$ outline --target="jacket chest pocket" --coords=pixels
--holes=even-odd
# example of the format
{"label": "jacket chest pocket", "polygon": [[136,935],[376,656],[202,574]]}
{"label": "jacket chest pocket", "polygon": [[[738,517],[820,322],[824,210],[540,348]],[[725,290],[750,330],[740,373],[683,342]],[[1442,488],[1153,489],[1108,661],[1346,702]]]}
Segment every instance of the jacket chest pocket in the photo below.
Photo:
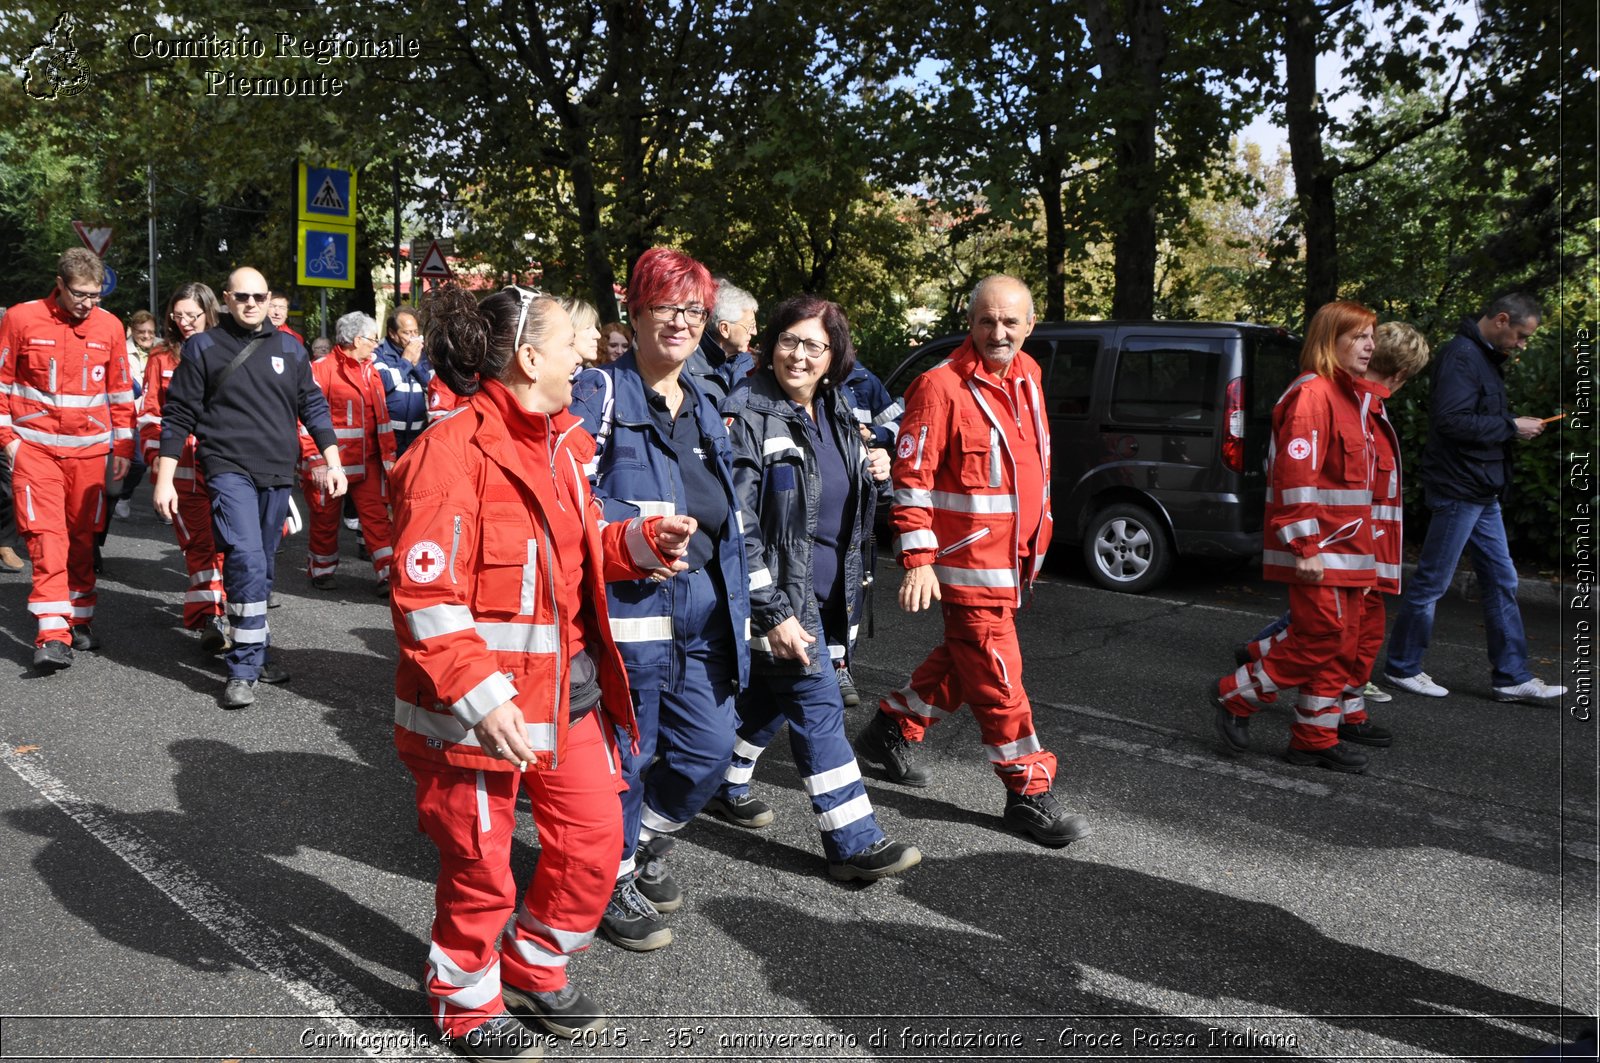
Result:
{"label": "jacket chest pocket", "polygon": [[1395,459],[1386,455],[1380,455],[1376,461],[1376,471],[1374,479],[1374,495],[1397,500],[1399,493],[1399,471]]}
{"label": "jacket chest pocket", "polygon": [[58,378],[63,370],[59,364],[61,357],[58,347],[52,343],[43,343],[28,340],[22,347],[22,356],[17,368],[17,380],[35,389],[54,393],[57,389]]}
{"label": "jacket chest pocket", "polygon": [[484,504],[480,517],[479,542],[480,564],[473,596],[475,614],[505,617],[533,614],[536,606],[539,554],[537,533],[526,509],[521,502],[490,502]]}
{"label": "jacket chest pocket", "polygon": [[959,455],[960,480],[964,487],[999,487],[999,442],[990,426],[982,421],[963,421],[958,422],[954,443]]}
{"label": "jacket chest pocket", "polygon": [[1341,482],[1349,486],[1367,488],[1373,485],[1372,480],[1371,450],[1364,439],[1359,436],[1346,436],[1340,438],[1338,454],[1341,464],[1337,474]]}

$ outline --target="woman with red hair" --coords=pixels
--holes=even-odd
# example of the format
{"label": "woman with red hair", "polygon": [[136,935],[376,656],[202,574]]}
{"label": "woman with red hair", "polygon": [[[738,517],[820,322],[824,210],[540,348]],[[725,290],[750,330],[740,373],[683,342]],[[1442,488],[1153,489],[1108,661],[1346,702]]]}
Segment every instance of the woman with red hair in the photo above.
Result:
{"label": "woman with red hair", "polygon": [[1385,390],[1363,379],[1374,350],[1374,312],[1355,302],[1337,301],[1321,306],[1311,322],[1301,354],[1301,376],[1291,383],[1274,408],[1269,456],[1269,488],[1264,530],[1264,576],[1289,584],[1290,624],[1288,637],[1268,655],[1212,685],[1217,732],[1228,750],[1248,750],[1248,720],[1283,687],[1300,688],[1286,760],[1355,774],[1366,770],[1367,755],[1340,740],[1341,699],[1346,679],[1355,672],[1363,599],[1376,584],[1372,510],[1376,419]]}
{"label": "woman with red hair", "polygon": [[627,790],[623,796],[624,838],[614,895],[600,926],[609,939],[632,952],[658,949],[673,939],[659,914],[679,908],[684,895],[663,862],[674,834],[695,817],[716,791],[732,757],[736,722],[733,699],[748,679],[749,579],[727,430],[713,400],[682,370],[697,348],[717,290],[706,267],[679,251],[654,247],[639,258],[630,277],[626,303],[636,330],[636,348],[610,364],[585,370],[574,387],[572,408],[596,440],[597,453],[589,472],[608,523],[676,513],[697,521],[684,558],[688,569],[669,581],[642,579],[608,584],[611,629],[626,663],[640,738],[635,749],[619,741]]}

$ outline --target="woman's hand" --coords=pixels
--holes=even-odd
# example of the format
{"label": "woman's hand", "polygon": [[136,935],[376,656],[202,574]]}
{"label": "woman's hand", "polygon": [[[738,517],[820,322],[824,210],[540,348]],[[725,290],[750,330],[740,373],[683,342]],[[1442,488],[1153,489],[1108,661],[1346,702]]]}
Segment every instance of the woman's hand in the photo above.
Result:
{"label": "woman's hand", "polygon": [[660,518],[655,527],[655,545],[660,553],[671,560],[671,564],[654,569],[649,577],[652,581],[663,582],[675,574],[687,569],[687,563],[682,560],[691,537],[697,529],[697,521],[692,516],[676,514]]}
{"label": "woman's hand", "polygon": [[535,758],[535,753],[527,741],[525,720],[520,709],[512,701],[503,703],[489,713],[473,730],[482,748],[489,756],[507,761],[524,771]]}
{"label": "woman's hand", "polygon": [[914,613],[931,607],[932,602],[941,600],[940,585],[931,565],[906,569],[898,596],[900,606],[905,611]]}
{"label": "woman's hand", "polygon": [[888,451],[881,448],[873,448],[868,451],[868,464],[870,473],[873,480],[879,482],[887,481],[890,477],[891,461]]}
{"label": "woman's hand", "polygon": [[810,662],[806,647],[815,643],[817,639],[805,630],[796,617],[791,616],[766,633],[774,658],[786,660],[796,660],[809,667]]}

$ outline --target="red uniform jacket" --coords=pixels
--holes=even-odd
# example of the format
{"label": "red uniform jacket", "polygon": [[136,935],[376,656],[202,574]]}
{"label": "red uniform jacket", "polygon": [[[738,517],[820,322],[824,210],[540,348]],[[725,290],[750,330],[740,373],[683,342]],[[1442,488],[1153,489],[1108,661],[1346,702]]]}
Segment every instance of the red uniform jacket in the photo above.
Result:
{"label": "red uniform jacket", "polygon": [[543,510],[560,504],[585,514],[582,626],[586,650],[597,662],[604,714],[638,738],[626,673],[609,628],[605,581],[642,579],[651,570],[635,564],[634,556],[658,558],[653,546],[656,518],[637,518],[600,527],[600,512],[582,468],[594,456],[594,441],[566,411],[553,417],[553,481],[523,472],[499,410],[481,393],[423,433],[395,466],[395,552],[391,604],[400,653],[396,676],[395,735],[401,759],[444,763],[475,770],[514,770],[510,764],[483,754],[472,728],[501,703],[514,700],[526,718],[528,743],[537,751],[537,768],[553,768],[562,757],[568,726],[568,660],[565,618],[557,615],[555,556]]}
{"label": "red uniform jacket", "polygon": [[1296,584],[1295,558],[1321,555],[1324,564],[1323,585],[1371,587],[1375,584],[1376,572],[1373,541],[1373,483],[1377,460],[1371,424],[1373,404],[1380,402],[1384,389],[1339,370],[1332,379],[1308,373],[1293,381],[1273,409],[1273,438],[1268,457],[1268,492],[1264,532],[1264,577]]}
{"label": "red uniform jacket", "polygon": [[[163,342],[153,349],[146,365],[144,385],[144,407],[138,419],[139,440],[148,465],[153,468],[159,455],[163,407],[172,376],[180,361],[178,350]],[[186,440],[174,473],[174,488],[181,492],[204,492],[204,481],[196,462],[196,439],[192,434]]]}
{"label": "red uniform jacket", "polygon": [[1401,593],[1403,525],[1402,477],[1398,436],[1388,419],[1383,404],[1378,402],[1372,419],[1376,462],[1373,490],[1373,525],[1376,589],[1385,594],[1396,595]]}
{"label": "red uniform jacket", "polygon": [[103,457],[108,454],[131,460],[134,452],[135,401],[122,325],[112,314],[95,307],[82,322],[71,321],[53,296],[14,306],[0,323],[0,448],[19,438],[57,457]]}
{"label": "red uniform jacket", "polygon": [[917,377],[908,391],[893,465],[894,503],[891,515],[902,565],[907,569],[933,564],[943,601],[971,605],[1020,605],[1022,586],[1038,575],[1051,538],[1049,433],[1042,400],[1039,367],[1028,354],[1018,351],[1008,372],[1023,374],[1020,416],[1032,419],[1042,473],[1042,518],[1027,545],[1028,572],[1021,572],[1017,463],[1001,418],[1010,414],[1009,398],[978,371],[979,356],[968,340],[946,361]]}
{"label": "red uniform jacket", "polygon": [[[328,356],[312,364],[311,373],[327,400],[345,477],[350,480],[363,479],[369,461],[378,460],[387,474],[396,461],[396,444],[381,376],[372,360],[357,361],[341,346],[336,346]],[[303,455],[307,469],[326,463],[303,424],[299,429]]]}
{"label": "red uniform jacket", "polygon": [[427,419],[430,424],[447,414],[465,401],[447,386],[440,375],[436,373],[430,379],[427,389]]}

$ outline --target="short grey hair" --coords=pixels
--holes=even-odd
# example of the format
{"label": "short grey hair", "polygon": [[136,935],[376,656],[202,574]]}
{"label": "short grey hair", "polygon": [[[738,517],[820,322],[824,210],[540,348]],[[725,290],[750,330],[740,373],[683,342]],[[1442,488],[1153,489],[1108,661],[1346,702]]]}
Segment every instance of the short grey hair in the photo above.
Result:
{"label": "short grey hair", "polygon": [[974,309],[987,288],[992,285],[1003,283],[1013,284],[1021,288],[1027,299],[1027,314],[1029,322],[1034,319],[1035,313],[1031,291],[1026,283],[1014,276],[1003,274],[991,274],[981,279],[972,290],[968,304],[968,317],[970,321]]}
{"label": "short grey hair", "polygon": [[1502,313],[1506,313],[1510,322],[1519,324],[1530,321],[1539,322],[1543,320],[1543,314],[1539,302],[1533,297],[1523,292],[1510,292],[1499,295],[1487,302],[1479,317],[1493,319]]}
{"label": "short grey hair", "polygon": [[362,311],[355,311],[339,317],[335,324],[334,337],[337,344],[348,349],[358,337],[378,335],[378,327],[374,318]]}
{"label": "short grey hair", "polygon": [[740,288],[723,278],[716,278],[717,293],[710,320],[712,327],[723,321],[738,322],[749,312],[754,313],[759,305],[755,297],[747,290]]}

